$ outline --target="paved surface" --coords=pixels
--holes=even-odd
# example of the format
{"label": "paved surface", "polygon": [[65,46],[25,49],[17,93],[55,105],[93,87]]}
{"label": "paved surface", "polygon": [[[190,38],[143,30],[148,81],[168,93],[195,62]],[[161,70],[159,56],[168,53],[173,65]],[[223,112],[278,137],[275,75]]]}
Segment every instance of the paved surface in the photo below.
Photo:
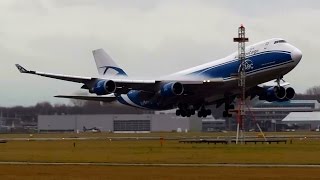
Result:
{"label": "paved surface", "polygon": [[0,162],[0,165],[81,165],[88,166],[86,165],[101,166],[143,166],[164,167],[251,167],[272,168],[290,167],[295,168],[320,168],[320,164],[221,164],[217,163],[209,164],[181,164],[177,163],[173,164],[155,163],[87,163],[71,162],[67,163],[59,162]]}
{"label": "paved surface", "polygon": [[[159,137],[67,137],[63,138],[65,137],[44,138],[40,137],[41,138],[36,137],[32,137],[30,138],[0,138],[0,140],[11,141],[51,141],[68,140],[109,140],[107,139],[116,140],[158,140],[161,138]],[[168,140],[177,140],[180,138],[165,138]]]}
{"label": "paved surface", "polygon": [[[131,136],[125,137],[112,137],[114,136],[108,137],[103,137],[99,136],[101,137],[64,137],[66,138],[61,137],[55,138],[57,137],[51,138],[36,137],[24,138],[5,138],[7,137],[0,138],[0,140],[11,141],[49,141],[68,140],[102,140],[109,139],[118,141],[125,140],[158,140],[162,137],[151,136],[147,136],[135,137]],[[210,140],[223,140],[226,138],[236,139],[233,136],[229,137],[224,137],[220,136],[216,137],[208,136],[190,137],[186,137],[180,136],[178,137],[167,137],[164,139],[169,140],[205,140],[203,139]],[[319,138],[320,140],[320,134],[318,135],[287,135],[269,136],[265,137],[269,140],[280,139],[293,139],[314,138]],[[246,139],[256,139],[258,138],[255,136],[246,136]]]}

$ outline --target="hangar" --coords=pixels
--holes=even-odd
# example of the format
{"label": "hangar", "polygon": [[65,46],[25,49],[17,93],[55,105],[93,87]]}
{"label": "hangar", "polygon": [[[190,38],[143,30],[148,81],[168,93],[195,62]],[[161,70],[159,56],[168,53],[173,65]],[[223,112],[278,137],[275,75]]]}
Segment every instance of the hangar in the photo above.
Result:
{"label": "hangar", "polygon": [[285,129],[286,129],[286,123],[283,121],[290,113],[295,112],[305,114],[311,114],[320,110],[320,105],[318,101],[316,100],[292,100],[288,101],[280,102],[275,102],[259,101],[253,105],[250,109],[255,118],[255,120],[259,122],[261,127],[264,131],[281,131]]}
{"label": "hangar", "polygon": [[178,117],[170,115],[162,114],[146,114],[142,115],[138,114],[120,114],[118,115],[103,114],[99,115],[38,115],[38,132],[81,132],[87,129],[95,129],[100,131],[109,132],[152,132],[164,131],[168,132],[177,131],[182,131],[186,132],[191,131],[201,131],[201,120],[194,118],[186,118]]}
{"label": "hangar", "polygon": [[292,126],[298,126],[300,130],[301,129],[306,129],[319,131],[320,121],[320,112],[292,112],[286,116],[282,121],[282,122]]}

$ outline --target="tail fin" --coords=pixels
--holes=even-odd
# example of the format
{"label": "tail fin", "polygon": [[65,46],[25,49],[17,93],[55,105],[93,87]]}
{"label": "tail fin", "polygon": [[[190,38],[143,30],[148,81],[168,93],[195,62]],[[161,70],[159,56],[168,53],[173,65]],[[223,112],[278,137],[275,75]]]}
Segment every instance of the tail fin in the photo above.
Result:
{"label": "tail fin", "polygon": [[127,76],[123,69],[120,68],[106,52],[102,49],[97,49],[92,51],[96,64],[99,75],[103,75],[123,76]]}

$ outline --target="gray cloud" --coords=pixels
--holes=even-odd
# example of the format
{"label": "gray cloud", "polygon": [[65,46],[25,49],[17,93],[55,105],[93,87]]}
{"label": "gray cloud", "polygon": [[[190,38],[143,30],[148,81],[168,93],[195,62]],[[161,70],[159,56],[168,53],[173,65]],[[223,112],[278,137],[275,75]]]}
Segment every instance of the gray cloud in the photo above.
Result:
{"label": "gray cloud", "polygon": [[207,0],[197,1],[155,1],[145,0],[137,1],[122,0],[118,1],[106,0],[49,0],[11,1],[0,1],[0,22],[2,26],[0,30],[0,51],[2,60],[0,68],[1,82],[2,87],[0,91],[1,105],[33,104],[39,101],[48,100],[54,102],[66,102],[52,97],[57,94],[70,94],[78,90],[81,85],[66,82],[19,74],[13,65],[18,62],[29,68],[44,71],[78,75],[93,76],[97,75],[91,51],[96,48],[105,48],[115,60],[134,77],[157,77],[223,57],[235,51],[237,46],[231,41],[240,23],[244,23],[247,28],[247,33],[250,38],[250,44],[274,37],[283,37],[303,51],[303,59],[297,68],[285,77],[300,93],[307,88],[314,85],[320,84],[320,80],[313,77],[317,77],[319,64],[318,59],[317,39],[319,39],[320,26],[317,22],[320,15],[320,6],[318,1],[228,1],[211,1]]}

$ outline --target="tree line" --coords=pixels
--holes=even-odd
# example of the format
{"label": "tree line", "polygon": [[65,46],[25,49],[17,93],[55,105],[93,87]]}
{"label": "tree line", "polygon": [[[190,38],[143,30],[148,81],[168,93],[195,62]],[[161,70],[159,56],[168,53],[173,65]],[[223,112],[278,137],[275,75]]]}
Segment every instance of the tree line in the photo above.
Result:
{"label": "tree line", "polygon": [[5,107],[0,107],[0,116],[6,118],[20,118],[26,121],[36,121],[38,115],[61,115],[84,114],[133,114],[152,113],[149,111],[144,111],[133,107],[118,105],[120,106],[115,106],[112,104],[103,104],[99,102],[93,101],[83,101],[80,105],[78,101],[74,104],[52,104],[49,102],[40,102],[33,106],[26,106],[28,107],[23,106]]}

